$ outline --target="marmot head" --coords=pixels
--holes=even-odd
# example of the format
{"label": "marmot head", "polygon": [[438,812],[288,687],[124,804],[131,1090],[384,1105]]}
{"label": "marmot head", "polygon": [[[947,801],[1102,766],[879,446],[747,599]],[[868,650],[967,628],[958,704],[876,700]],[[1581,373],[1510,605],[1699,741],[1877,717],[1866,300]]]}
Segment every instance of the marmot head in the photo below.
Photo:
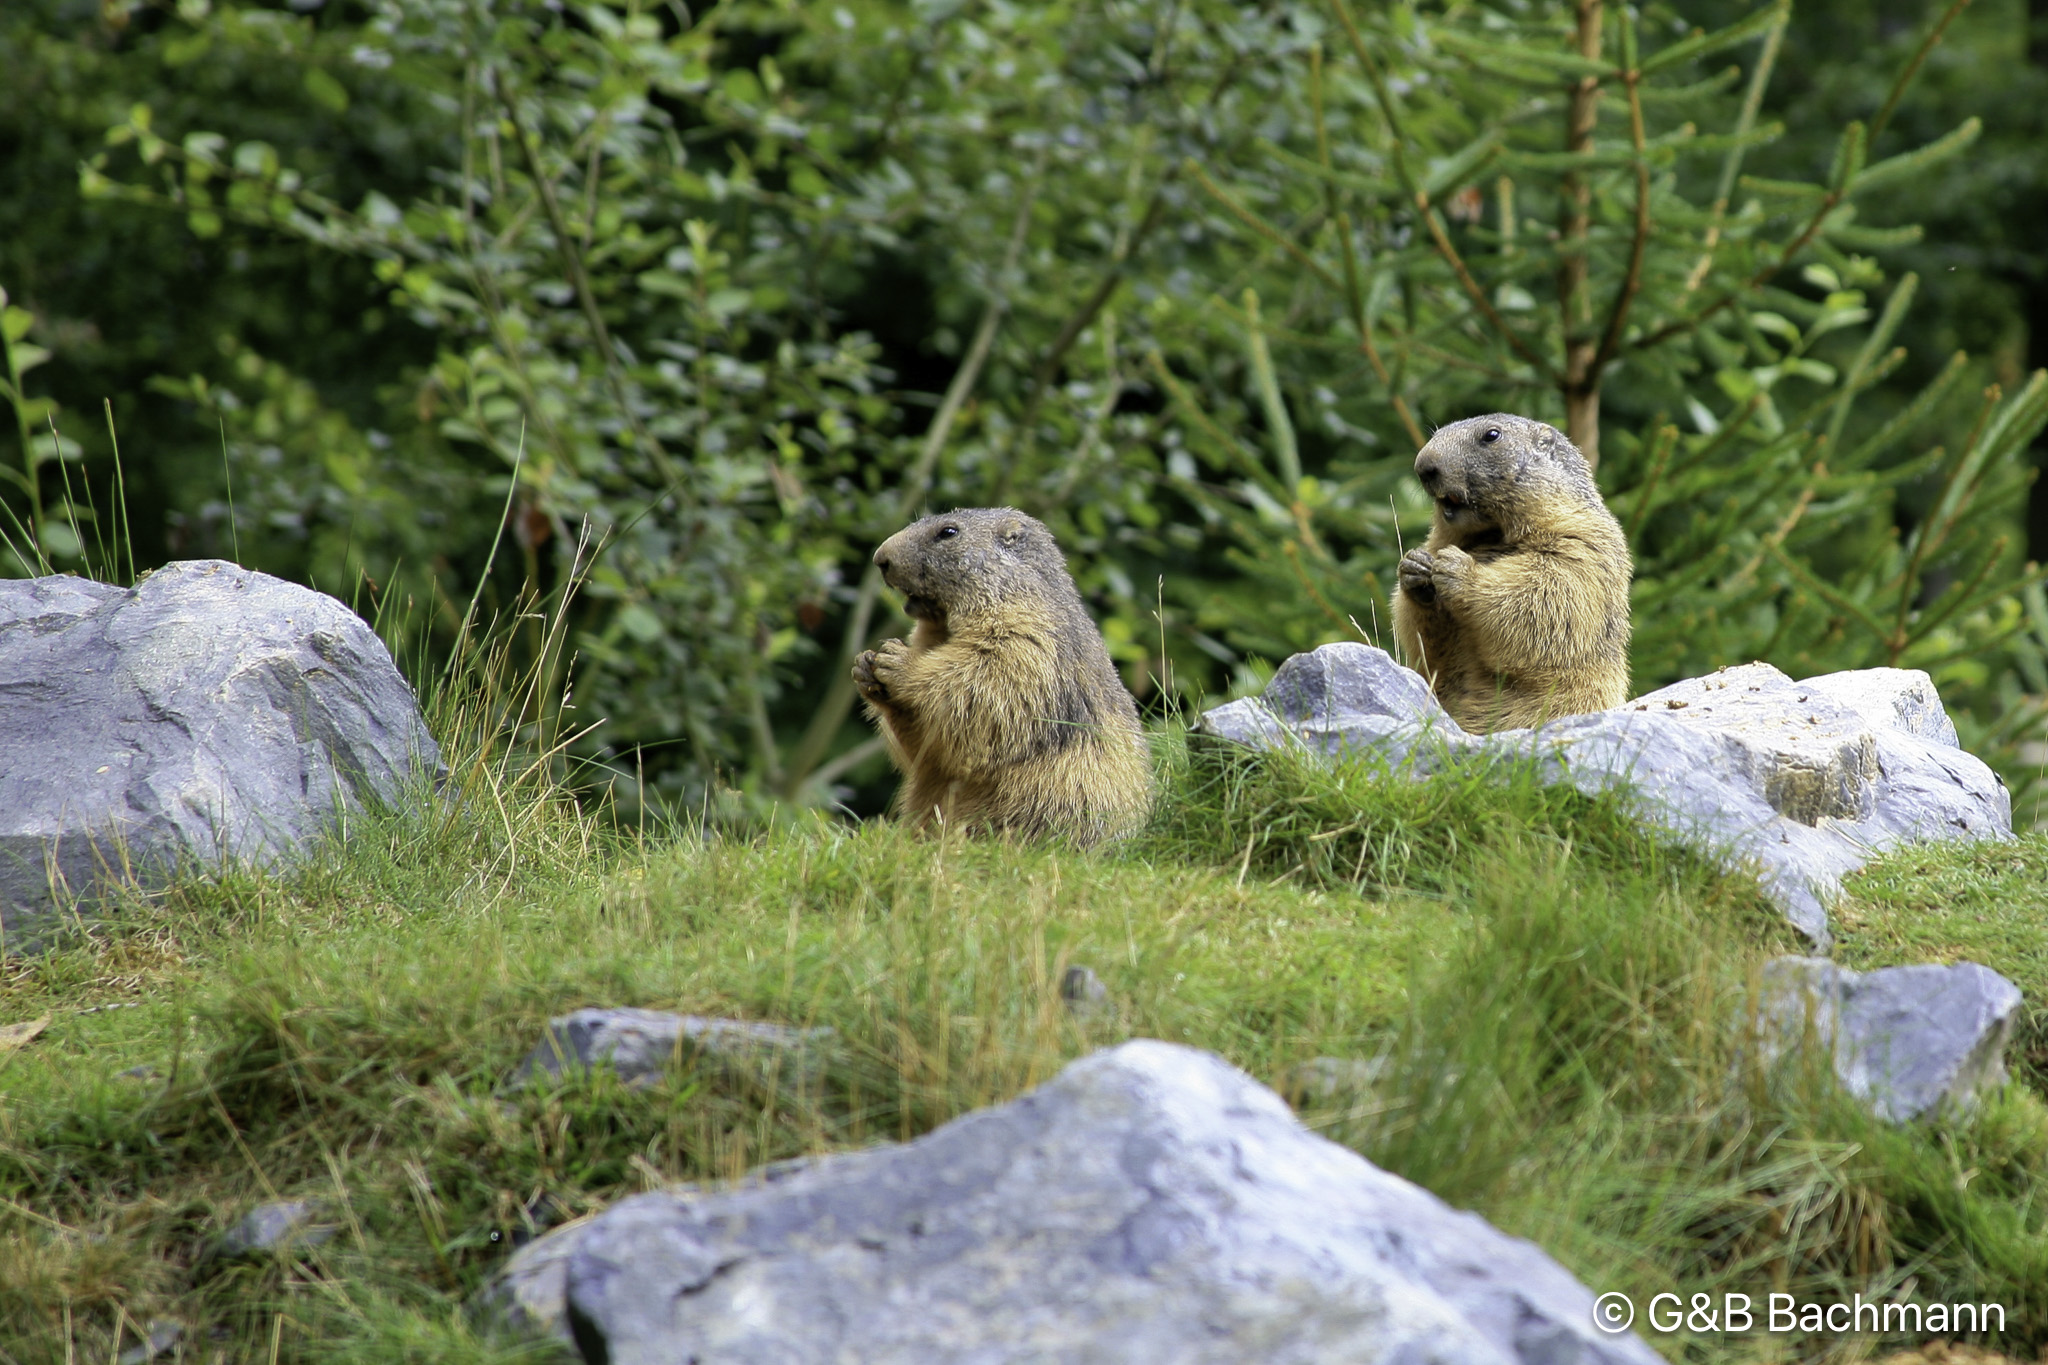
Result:
{"label": "marmot head", "polygon": [[1461,532],[1496,524],[1535,494],[1569,489],[1585,501],[1600,501],[1587,461],[1563,433],[1544,423],[1510,414],[1497,413],[1452,423],[1437,430],[1415,459],[1414,469],[1445,525]]}
{"label": "marmot head", "polygon": [[909,615],[945,626],[950,618],[994,606],[1026,592],[1057,605],[1078,604],[1078,595],[1052,533],[1041,522],[1013,508],[969,508],[923,518],[888,538],[872,557],[890,587],[903,594]]}

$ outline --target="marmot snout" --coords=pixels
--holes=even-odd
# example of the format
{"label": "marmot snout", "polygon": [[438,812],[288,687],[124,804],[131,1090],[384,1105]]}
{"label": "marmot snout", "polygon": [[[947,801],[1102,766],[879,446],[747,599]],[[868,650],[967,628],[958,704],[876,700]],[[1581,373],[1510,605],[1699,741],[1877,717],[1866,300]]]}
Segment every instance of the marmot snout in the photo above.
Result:
{"label": "marmot snout", "polygon": [[1437,506],[1427,545],[1403,557],[1393,606],[1396,636],[1411,664],[1428,677],[1439,699],[1462,727],[1475,732],[1532,725],[1553,717],[1605,709],[1625,701],[1628,683],[1629,595],[1632,567],[1624,533],[1602,502],[1587,462],[1564,435],[1549,425],[1503,413],[1453,423],[1439,430],[1416,456],[1415,473]]}
{"label": "marmot snout", "polygon": [[966,509],[922,519],[887,539],[873,559],[918,623],[908,641],[892,640],[859,656],[853,676],[904,780],[897,804],[907,819],[966,828],[1065,834],[1084,844],[1129,831],[1142,821],[1150,803],[1150,763],[1134,701],[1122,684],[1048,528],[1013,508]]}

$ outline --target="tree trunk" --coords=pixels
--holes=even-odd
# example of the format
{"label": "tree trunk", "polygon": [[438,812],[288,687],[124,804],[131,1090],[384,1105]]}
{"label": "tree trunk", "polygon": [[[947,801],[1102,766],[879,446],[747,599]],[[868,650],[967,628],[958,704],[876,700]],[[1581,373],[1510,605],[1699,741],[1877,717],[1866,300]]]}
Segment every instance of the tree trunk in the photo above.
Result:
{"label": "tree trunk", "polygon": [[1596,375],[1588,383],[1577,387],[1567,386],[1564,394],[1566,413],[1566,434],[1592,467],[1597,468],[1599,457],[1600,419],[1600,386]]}
{"label": "tree trunk", "polygon": [[[1558,279],[1560,322],[1564,343],[1564,364],[1560,386],[1566,409],[1566,434],[1591,464],[1598,466],[1600,376],[1593,372],[1598,345],[1588,287],[1589,262],[1587,253],[1590,222],[1590,184],[1578,171],[1566,173],[1562,183],[1561,260]],[[1591,150],[1600,94],[1598,79],[1587,75],[1572,88],[1568,106],[1565,150],[1574,154]],[[1590,59],[1599,59],[1602,44],[1603,0],[1576,0],[1578,52]]]}

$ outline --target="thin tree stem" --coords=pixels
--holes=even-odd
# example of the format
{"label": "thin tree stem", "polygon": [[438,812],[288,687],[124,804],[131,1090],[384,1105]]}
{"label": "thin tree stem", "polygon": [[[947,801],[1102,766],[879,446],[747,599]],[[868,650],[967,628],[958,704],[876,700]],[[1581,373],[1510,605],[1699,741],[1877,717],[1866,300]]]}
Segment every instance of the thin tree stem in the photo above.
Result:
{"label": "thin tree stem", "polygon": [[1555,379],[1555,369],[1524,342],[1517,332],[1507,324],[1484,293],[1450,239],[1426,192],[1418,184],[1407,161],[1404,132],[1391,92],[1343,0],[1332,0],[1332,7],[1365,71],[1388,127],[1390,157],[1398,179],[1418,213],[1438,253],[1451,268],[1464,291],[1509,348],[1548,380]]}
{"label": "thin tree stem", "polygon": [[[1630,309],[1640,289],[1642,270],[1650,228],[1650,179],[1645,147],[1646,139],[1639,89],[1639,74],[1632,69],[1625,77],[1635,160],[1636,197],[1633,236],[1629,263],[1624,281],[1615,299],[1600,347],[1593,362],[1593,382],[1597,388],[1601,372],[1617,351]],[[1597,463],[1593,455],[1587,458]]]}
{"label": "thin tree stem", "polygon": [[1754,127],[1790,18],[1790,4],[1781,3],[1776,20],[1766,35],[1734,129],[1734,144],[1729,149],[1722,168],[1700,258],[1688,276],[1682,293],[1695,293],[1711,268],[1723,229],[1727,210],[1744,156],[1746,139]]}
{"label": "thin tree stem", "polygon": [[575,243],[550,179],[545,175],[533,143],[518,112],[516,99],[507,81],[498,81],[500,101],[547,215],[560,254],[602,359],[608,384],[622,416],[633,431],[637,445],[653,460],[664,482],[680,487],[680,475],[666,451],[644,424],[629,399],[623,369],[599,309]]}
{"label": "thin tree stem", "polygon": [[[1009,305],[1008,287],[1028,235],[1030,215],[1043,181],[1045,157],[1041,154],[1036,172],[1021,197],[1003,260],[994,279],[992,292],[975,334],[941,402],[897,502],[895,521],[902,522],[924,500],[937,462],[959,414],[977,383]],[[872,618],[882,584],[881,572],[871,562],[864,573],[841,651],[840,665],[827,693],[788,761],[782,783],[783,794],[793,799],[807,783],[849,713],[856,693],[850,672],[853,659],[867,646]]]}

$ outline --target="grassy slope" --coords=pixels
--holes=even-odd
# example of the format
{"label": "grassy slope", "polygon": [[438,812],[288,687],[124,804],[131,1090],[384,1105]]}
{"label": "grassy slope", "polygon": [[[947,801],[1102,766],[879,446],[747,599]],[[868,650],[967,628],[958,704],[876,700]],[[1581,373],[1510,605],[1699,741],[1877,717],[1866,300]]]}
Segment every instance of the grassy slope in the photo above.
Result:
{"label": "grassy slope", "polygon": [[[363,828],[324,865],[285,880],[243,876],[132,908],[119,928],[5,969],[0,1024],[52,1013],[49,1031],[0,1067],[0,1363],[108,1360],[123,1322],[175,1317],[212,1331],[206,1358],[359,1361],[548,1359],[548,1349],[478,1335],[460,1306],[543,1208],[576,1212],[657,1182],[727,1176],[774,1158],[912,1135],[1029,1086],[1090,1047],[1141,1034],[1210,1047],[1275,1083],[1305,1057],[1392,1054],[1392,1075],[1374,1095],[1307,1111],[1329,1135],[1547,1247],[1598,1288],[1870,1296],[1916,1274],[1922,1298],[2003,1300],[2025,1354],[2048,1342],[2048,1108],[2017,1086],[1968,1121],[1892,1132],[1808,1078],[1745,1073],[1732,1029],[1760,958],[1794,946],[1747,885],[1655,847],[1606,804],[1537,787],[1511,769],[1415,786],[1359,769],[1192,759],[1168,753],[1170,801],[1145,839],[1112,853],[912,839],[893,829],[802,823],[757,837],[604,848],[574,814],[531,797],[454,807],[439,821]],[[818,1092],[797,1094],[707,1070],[637,1093],[596,1078],[497,1098],[493,1090],[553,1014],[598,1002],[834,1026],[846,1047]],[[2010,847],[1903,854],[1863,878],[1843,954],[1859,966],[1964,953],[2045,988],[2044,839]],[[300,1263],[207,1264],[198,1251],[255,1201],[304,1194],[329,1200],[343,1231]],[[1068,962],[1093,966],[1112,988],[1114,1014],[1076,1026],[1054,988]],[[1700,1360],[1811,1354],[1815,1342],[1666,1337],[1659,1349]]]}

